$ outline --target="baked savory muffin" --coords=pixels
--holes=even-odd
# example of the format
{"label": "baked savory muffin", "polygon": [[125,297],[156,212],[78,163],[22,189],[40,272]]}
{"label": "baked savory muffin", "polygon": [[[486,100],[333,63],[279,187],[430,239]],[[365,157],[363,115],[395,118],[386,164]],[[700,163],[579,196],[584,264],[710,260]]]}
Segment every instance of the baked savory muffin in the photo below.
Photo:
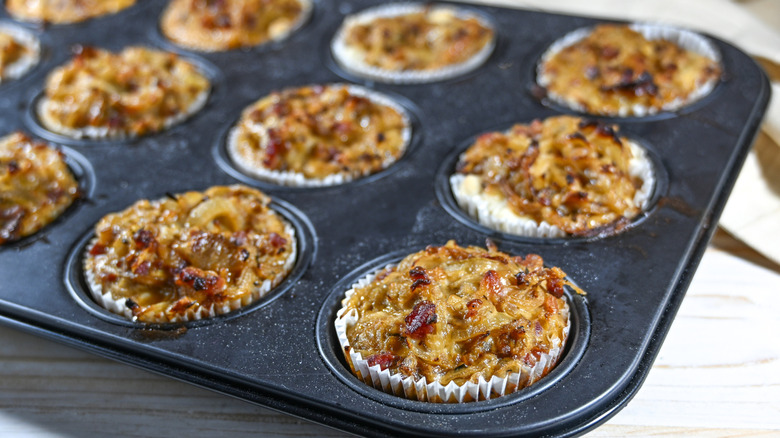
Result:
{"label": "baked savory muffin", "polygon": [[647,207],[655,182],[652,165],[644,149],[637,144],[617,134],[617,127],[569,116],[557,116],[525,125],[519,123],[506,132],[492,132],[483,134],[461,155],[456,172],[450,179],[453,194],[460,207],[485,226],[512,234],[538,237],[593,236],[615,233],[626,226]]}
{"label": "baked savory muffin", "polygon": [[177,44],[194,49],[206,51],[219,51],[254,46],[270,41],[283,39],[302,25],[311,13],[311,1],[305,0],[171,0],[161,19],[161,29],[164,35]]}
{"label": "baked savory muffin", "polygon": [[237,124],[229,134],[227,147],[229,155],[238,168],[256,178],[283,185],[302,186],[332,185],[377,172],[389,166],[403,154],[411,138],[411,125],[404,109],[389,98],[377,92],[353,85],[332,84],[298,87],[272,93],[246,108]]}
{"label": "baked savory muffin", "polygon": [[33,21],[42,21],[59,24],[73,23],[104,15],[116,13],[135,4],[135,0],[6,0],[5,5],[11,15],[19,19]]}
{"label": "baked savory muffin", "polygon": [[708,94],[718,82],[721,74],[719,53],[709,41],[692,32],[656,25],[619,25],[605,24],[573,32],[557,42],[543,55],[538,68],[538,83],[547,90],[548,98],[577,110],[598,115],[641,116],[664,110],[675,110]]}
{"label": "baked savory muffin", "polygon": [[501,252],[489,241],[488,248],[470,247],[464,248],[451,241],[443,246],[432,246],[407,256],[401,261],[361,280],[347,292],[335,321],[336,331],[348,362],[354,373],[368,384],[400,396],[432,402],[461,402],[485,399],[516,391],[532,384],[550,371],[561,356],[570,327],[569,308],[564,296],[564,286],[573,286],[559,268],[545,268],[541,256],[514,257]]}
{"label": "baked savory muffin", "polygon": [[38,63],[40,56],[40,44],[37,38],[31,33],[17,26],[5,23],[0,23],[0,83],[7,80],[17,79],[22,76]]}
{"label": "baked savory muffin", "polygon": [[348,72],[379,81],[399,83],[429,82],[448,78],[463,74],[480,66],[489,56],[494,48],[495,40],[493,27],[481,16],[461,8],[443,5],[427,5],[411,3],[392,3],[366,10],[346,18],[332,42],[332,52],[338,64]]}
{"label": "baked savory muffin", "polygon": [[80,191],[76,180],[67,165],[62,152],[47,145],[33,140],[22,133],[19,132],[0,138],[0,245],[33,234],[56,219],[79,197]]}
{"label": "baked savory muffin", "polygon": [[295,263],[297,243],[293,227],[269,207],[270,198],[255,189],[237,185],[212,187],[204,192],[188,192],[155,201],[141,200],[123,211],[107,215],[98,222],[95,229],[96,237],[88,246],[84,264],[85,275],[93,296],[99,304],[132,320],[148,323],[178,322],[201,319],[228,312],[250,304],[266,294],[286,277]]}
{"label": "baked savory muffin", "polygon": [[46,80],[45,94],[38,104],[38,117],[43,126],[52,131],[73,138],[117,138],[134,137],[163,130],[195,113],[205,105],[210,91],[210,80],[194,65],[175,54],[143,47],[129,47],[117,53],[90,47],[78,47],[74,58],[68,63],[54,70]]}

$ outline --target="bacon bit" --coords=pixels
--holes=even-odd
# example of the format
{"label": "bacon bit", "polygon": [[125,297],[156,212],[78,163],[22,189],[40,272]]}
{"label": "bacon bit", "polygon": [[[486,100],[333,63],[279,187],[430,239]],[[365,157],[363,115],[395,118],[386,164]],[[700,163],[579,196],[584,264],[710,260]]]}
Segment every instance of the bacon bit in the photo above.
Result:
{"label": "bacon bit", "polygon": [[144,275],[148,275],[151,269],[151,262],[147,260],[142,261],[138,259],[131,265],[131,270],[134,274],[143,276]]}
{"label": "bacon bit", "polygon": [[377,143],[381,143],[385,141],[386,139],[386,137],[384,133],[380,132],[381,133],[378,133],[376,138],[377,142]]}
{"label": "bacon bit", "polygon": [[150,247],[154,244],[156,244],[156,240],[152,232],[142,228],[134,233],[133,238],[137,250],[143,250]]}
{"label": "bacon bit", "polygon": [[528,285],[527,274],[527,273],[523,271],[519,271],[515,276],[517,283],[518,286],[523,286]]}
{"label": "bacon bit", "polygon": [[265,149],[265,155],[263,159],[263,163],[266,167],[274,169],[278,168],[281,164],[281,156],[285,149],[284,144],[278,132],[274,129],[270,129],[267,131],[269,139]]}
{"label": "bacon bit", "polygon": [[472,318],[477,315],[479,309],[483,303],[483,301],[477,298],[472,300],[468,302],[466,306],[468,310],[465,316],[466,320]]}
{"label": "bacon bit", "polygon": [[372,355],[366,358],[368,365],[371,366],[379,365],[381,370],[387,369],[393,365],[396,361],[398,357],[391,353],[385,351]]}
{"label": "bacon bit", "polygon": [[413,293],[418,287],[423,287],[429,285],[431,281],[427,274],[426,270],[421,267],[417,266],[409,271],[410,278],[414,281],[410,288]]}
{"label": "bacon bit", "polygon": [[433,332],[436,328],[433,324],[437,322],[436,308],[435,304],[425,300],[417,303],[411,312],[405,318],[405,326],[403,329],[404,335],[410,337],[417,339],[421,339],[426,335]]}
{"label": "bacon bit", "polygon": [[497,295],[501,292],[501,286],[499,277],[495,270],[488,270],[484,275],[480,282],[479,288],[486,296],[491,297]]}
{"label": "bacon bit", "polygon": [[107,250],[107,248],[105,245],[98,242],[99,243],[96,243],[90,248],[89,253],[90,255],[95,256],[106,254]]}
{"label": "bacon bit", "polygon": [[175,283],[178,286],[188,287],[196,291],[203,291],[210,295],[218,293],[225,289],[226,283],[224,279],[212,271],[206,271],[190,266],[183,269],[177,276]]}
{"label": "bacon bit", "polygon": [[553,276],[551,272],[549,272],[547,280],[547,292],[553,296],[557,298],[561,298],[563,296],[564,292],[563,282],[560,278]]}
{"label": "bacon bit", "polygon": [[559,309],[558,304],[558,300],[554,298],[554,296],[550,294],[546,294],[543,306],[544,309],[547,314],[556,314]]}
{"label": "bacon bit", "polygon": [[287,240],[278,234],[274,232],[272,232],[269,236],[269,241],[272,246],[276,249],[282,248],[283,247],[287,244]]}

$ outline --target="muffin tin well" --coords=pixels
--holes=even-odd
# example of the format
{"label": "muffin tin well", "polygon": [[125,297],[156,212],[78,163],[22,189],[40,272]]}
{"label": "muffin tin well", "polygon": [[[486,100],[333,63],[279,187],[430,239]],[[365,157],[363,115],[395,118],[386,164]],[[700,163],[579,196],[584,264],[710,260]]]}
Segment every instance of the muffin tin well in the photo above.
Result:
{"label": "muffin tin well", "polygon": [[[251,49],[214,53],[179,52],[218,68],[212,84],[217,95],[198,114],[164,132],[125,141],[65,141],[88,188],[86,198],[55,222],[20,245],[0,246],[0,322],[87,350],[349,432],[373,436],[404,435],[525,436],[581,434],[605,421],[629,401],[642,383],[669,328],[759,126],[770,94],[766,76],[745,53],[725,42],[710,38],[721,54],[725,75],[712,94],[681,111],[644,118],[602,119],[619,125],[622,134],[647,146],[659,177],[651,208],[640,220],[618,234],[595,239],[532,239],[509,236],[481,227],[457,213],[446,180],[467,140],[480,133],[569,111],[543,102],[534,93],[536,62],[550,44],[574,29],[593,25],[598,19],[469,5],[495,22],[498,44],[486,64],[465,75],[427,84],[387,85],[350,77],[336,67],[328,46],[345,15],[382,3],[375,0],[316,1],[310,20],[285,40]],[[397,260],[401,254],[454,239],[461,245],[483,245],[490,237],[502,252],[513,254],[539,253],[548,266],[560,266],[588,295],[569,295],[575,328],[561,363],[546,377],[525,390],[496,399],[456,405],[422,403],[398,398],[363,385],[349,372],[330,327],[346,283],[379,264]],[[142,199],[237,182],[261,188],[299,231],[300,257],[292,277],[252,307],[203,322],[149,327],[125,321],[96,307],[87,296],[79,259],[98,219]],[[338,186],[294,189],[257,181],[235,170],[224,152],[225,137],[245,107],[271,91],[302,85],[341,82],[347,79],[396,98],[413,115],[413,143],[400,160],[378,174]],[[39,29],[47,54],[38,67],[14,86],[0,85],[0,132],[22,130],[58,142],[28,119],[48,73],[69,59],[72,45],[85,44],[117,50],[129,45],[174,46],[161,41],[157,21],[167,1],[143,1],[119,13],[72,25],[58,25]]]}

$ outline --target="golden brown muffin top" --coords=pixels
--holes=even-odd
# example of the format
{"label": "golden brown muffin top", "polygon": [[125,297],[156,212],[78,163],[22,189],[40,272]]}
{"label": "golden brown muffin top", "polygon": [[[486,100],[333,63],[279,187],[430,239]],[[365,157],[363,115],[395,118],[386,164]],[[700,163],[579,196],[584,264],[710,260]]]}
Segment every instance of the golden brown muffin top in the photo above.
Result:
{"label": "golden brown muffin top", "polygon": [[46,79],[45,96],[39,109],[40,121],[49,129],[62,134],[78,138],[85,136],[94,138],[136,136],[160,131],[200,109],[205,103],[210,87],[209,81],[196,66],[175,54],[142,47],[129,47],[117,53],[90,47],[79,47],[77,53],[70,62],[54,70]]}
{"label": "golden brown muffin top", "polygon": [[5,72],[8,66],[18,61],[26,54],[31,53],[31,49],[25,45],[20,43],[11,35],[5,32],[0,31],[0,78],[5,77]]}
{"label": "golden brown muffin top", "polygon": [[385,17],[379,16],[367,22],[353,23],[348,26],[345,33],[345,43],[351,49],[355,50],[363,63],[386,70],[395,71],[420,70],[435,70],[465,62],[479,52],[493,40],[493,30],[475,17],[463,17],[458,14],[456,9],[447,7],[426,7],[423,11]]}
{"label": "golden brown muffin top", "polygon": [[406,257],[396,266],[381,271],[371,283],[364,287],[356,288],[353,295],[343,301],[346,312],[354,310],[358,313],[357,323],[347,328],[350,348],[362,354],[369,364],[417,378],[425,377],[428,383],[437,381],[444,385],[450,383],[477,382],[480,376],[488,380],[493,376],[504,377],[510,373],[535,365],[541,356],[565,342],[565,329],[569,324],[563,287],[570,284],[559,268],[545,268],[541,257],[534,254],[523,257],[514,257],[499,251],[491,244],[485,249],[472,246],[464,248],[451,241],[443,246],[432,246]]}
{"label": "golden brown muffin top", "polygon": [[34,140],[22,133],[19,132],[0,138],[0,245],[32,234],[53,221],[68,208],[79,195],[78,184],[67,165],[62,152],[43,143]]}
{"label": "golden brown muffin top", "polygon": [[22,20],[43,21],[58,24],[75,23],[99,16],[116,13],[135,4],[135,0],[5,0],[6,7],[11,15]]}
{"label": "golden brown muffin top", "polygon": [[277,40],[285,36],[301,23],[310,7],[308,0],[172,0],[162,16],[161,27],[165,36],[178,44],[200,50],[215,51],[255,46],[271,40]]}
{"label": "golden brown muffin top", "polygon": [[636,105],[656,112],[675,102],[684,102],[699,88],[708,82],[717,81],[721,73],[719,63],[712,59],[681,47],[674,42],[658,39],[649,41],[640,33],[624,25],[599,25],[585,38],[559,51],[543,63],[540,72],[548,92],[588,113],[608,115],[619,115],[632,114]]}
{"label": "golden brown muffin top", "polygon": [[507,132],[492,132],[481,135],[463,154],[457,168],[459,173],[479,176],[486,193],[506,198],[510,209],[520,216],[528,217],[539,223],[544,221],[572,235],[590,236],[613,232],[627,225],[640,211],[633,199],[644,182],[629,175],[629,164],[633,155],[627,139],[618,136],[617,127],[569,116],[556,116],[527,124],[516,124]]}
{"label": "golden brown muffin top", "polygon": [[277,284],[288,274],[296,249],[292,227],[268,206],[271,199],[256,189],[237,185],[212,187],[203,192],[192,191],[155,201],[141,200],[123,211],[107,215],[98,222],[95,229],[97,237],[89,246],[85,266],[104,295],[108,293],[131,309],[135,319],[145,322],[165,322],[174,320],[200,307],[223,306],[237,299],[246,304]]}
{"label": "golden brown muffin top", "polygon": [[273,93],[246,108],[238,124],[234,138],[236,159],[267,170],[295,172],[314,179],[340,174],[352,177],[359,177],[382,170],[402,155],[408,142],[410,126],[406,116],[397,109],[378,101],[369,93],[358,92],[359,87],[340,85],[300,87]]}

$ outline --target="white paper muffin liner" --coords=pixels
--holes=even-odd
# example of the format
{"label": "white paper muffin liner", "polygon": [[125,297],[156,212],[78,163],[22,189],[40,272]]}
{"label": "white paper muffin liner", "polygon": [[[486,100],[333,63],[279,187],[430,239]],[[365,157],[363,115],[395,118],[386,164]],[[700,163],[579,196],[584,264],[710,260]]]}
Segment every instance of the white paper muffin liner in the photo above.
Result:
{"label": "white paper muffin liner", "polygon": [[29,31],[21,27],[8,23],[0,22],[0,32],[8,34],[18,43],[30,50],[30,53],[24,55],[15,62],[5,66],[5,70],[0,78],[0,84],[4,81],[18,79],[24,75],[39,63],[41,50],[40,43],[37,37]]}
{"label": "white paper muffin liner", "polygon": [[[430,5],[419,3],[388,3],[380,6],[369,8],[356,14],[347,16],[331,42],[331,50],[334,58],[340,67],[352,74],[379,82],[400,84],[425,83],[439,81],[462,75],[478,68],[489,58],[495,47],[495,26],[482,15],[458,7],[447,5]],[[429,8],[433,11],[449,11],[459,18],[475,18],[484,26],[494,31],[494,37],[480,51],[470,58],[460,63],[429,71],[413,70],[393,71],[376,67],[364,62],[361,51],[346,45],[346,37],[347,31],[351,26],[365,24],[377,18],[395,17],[423,11]]]}
{"label": "white paper muffin liner", "polygon": [[[474,175],[468,175],[456,173],[450,176],[450,186],[454,197],[460,208],[479,223],[491,229],[514,235],[530,237],[551,238],[565,237],[566,233],[558,227],[544,221],[539,223],[528,217],[520,216],[511,209],[506,199],[502,196],[485,193],[480,176]],[[632,141],[626,141],[633,155],[629,163],[629,175],[633,178],[640,178],[643,182],[642,186],[636,191],[633,201],[638,208],[643,211],[647,209],[652,195],[656,180],[652,163],[644,148]]]}
{"label": "white paper muffin liner", "polygon": [[[339,343],[358,378],[368,385],[387,393],[413,400],[441,403],[460,403],[490,399],[513,393],[534,383],[547,374],[558,362],[561,357],[571,326],[569,306],[564,295],[565,305],[561,310],[568,322],[563,332],[563,341],[555,343],[548,353],[541,354],[539,361],[532,367],[524,366],[520,373],[510,373],[504,377],[492,376],[488,381],[480,376],[477,383],[467,382],[461,385],[451,382],[446,385],[436,382],[428,382],[426,378],[416,379],[412,376],[405,377],[388,369],[382,370],[379,364],[370,367],[360,353],[351,348],[347,335],[347,329],[358,322],[357,310],[353,309],[347,312],[345,306],[338,310],[334,324]],[[347,290],[342,305],[355,293],[355,289],[364,287],[371,283],[382,270],[396,265],[390,264],[360,279]]]}
{"label": "white paper muffin liner", "polygon": [[[292,24],[289,28],[274,35],[270,36],[268,40],[255,45],[238,48],[239,49],[247,49],[253,47],[258,47],[269,43],[282,41],[287,38],[302,27],[308,21],[311,16],[313,8],[313,3],[309,0],[298,0],[301,6],[301,12],[297,19]],[[212,48],[206,48],[193,44],[188,44],[182,41],[175,41],[167,37],[173,44],[188,49],[203,52],[216,52],[225,51],[224,49]]]}
{"label": "white paper muffin liner", "polygon": [[[63,125],[55,118],[50,115],[52,110],[52,102],[44,95],[39,99],[36,110],[39,121],[43,127],[55,133],[75,139],[89,139],[98,140],[102,139],[117,140],[129,139],[138,137],[137,134],[127,132],[121,129],[104,126],[97,127],[89,126],[77,129],[68,127]],[[191,105],[182,112],[170,117],[165,118],[162,129],[156,133],[161,132],[187,119],[199,111],[206,105],[211,91],[211,86],[197,96]],[[155,133],[149,133],[143,135],[150,135]]]}
{"label": "white paper muffin liner", "polygon": [[[162,322],[169,322],[173,323],[193,321],[210,318],[219,315],[228,313],[249,305],[266,295],[284,279],[290,274],[297,258],[297,241],[294,227],[284,219],[280,218],[285,224],[285,231],[291,236],[292,242],[291,247],[292,251],[285,261],[283,272],[273,279],[267,279],[253,289],[250,294],[246,294],[239,298],[217,305],[213,304],[207,307],[196,304],[187,309],[186,312],[169,319],[163,311],[151,316]],[[97,304],[113,313],[121,315],[131,321],[135,320],[132,311],[126,304],[127,298],[114,298],[110,292],[103,292],[102,288],[95,277],[95,273],[89,267],[88,261],[90,257],[88,249],[98,241],[96,237],[90,241],[85,250],[85,254],[83,259],[84,273],[90,296],[95,300]]]}
{"label": "white paper muffin liner", "polygon": [[[673,42],[682,48],[706,57],[721,64],[721,56],[719,51],[712,42],[702,35],[688,30],[682,29],[659,23],[633,23],[629,27],[651,41],[656,40],[663,40]],[[543,66],[560,51],[584,39],[592,33],[593,27],[587,27],[572,31],[553,43],[542,55],[537,66],[537,83],[546,89],[550,85],[552,78],[545,74]],[[719,82],[719,78],[713,78],[702,84],[684,99],[680,98],[668,103],[664,104],[661,110],[668,111],[675,111],[702,98],[710,93]],[[621,107],[618,113],[613,115],[622,117],[635,116],[640,117],[655,114],[660,110],[644,105],[637,104]],[[574,110],[587,113],[587,109],[577,101],[547,90],[547,97],[559,104],[566,106]]]}
{"label": "white paper muffin liner", "polygon": [[[337,185],[351,181],[357,178],[364,177],[377,172],[367,172],[360,176],[356,176],[346,173],[332,174],[322,178],[307,178],[303,173],[291,171],[278,171],[265,168],[260,166],[240,153],[238,137],[240,133],[240,121],[230,130],[227,140],[227,153],[234,165],[244,173],[256,179],[284,186],[295,187],[320,187]],[[404,122],[405,127],[401,134],[403,142],[401,146],[401,155],[397,158],[388,158],[382,164],[382,169],[385,169],[402,157],[411,142],[412,132],[411,120],[406,109],[391,98],[383,94],[361,86],[350,84],[328,84],[327,87],[346,87],[350,94],[366,98],[376,103],[392,108],[400,114]],[[262,140],[260,148],[265,148],[268,140],[266,128],[260,122],[251,126]]]}

